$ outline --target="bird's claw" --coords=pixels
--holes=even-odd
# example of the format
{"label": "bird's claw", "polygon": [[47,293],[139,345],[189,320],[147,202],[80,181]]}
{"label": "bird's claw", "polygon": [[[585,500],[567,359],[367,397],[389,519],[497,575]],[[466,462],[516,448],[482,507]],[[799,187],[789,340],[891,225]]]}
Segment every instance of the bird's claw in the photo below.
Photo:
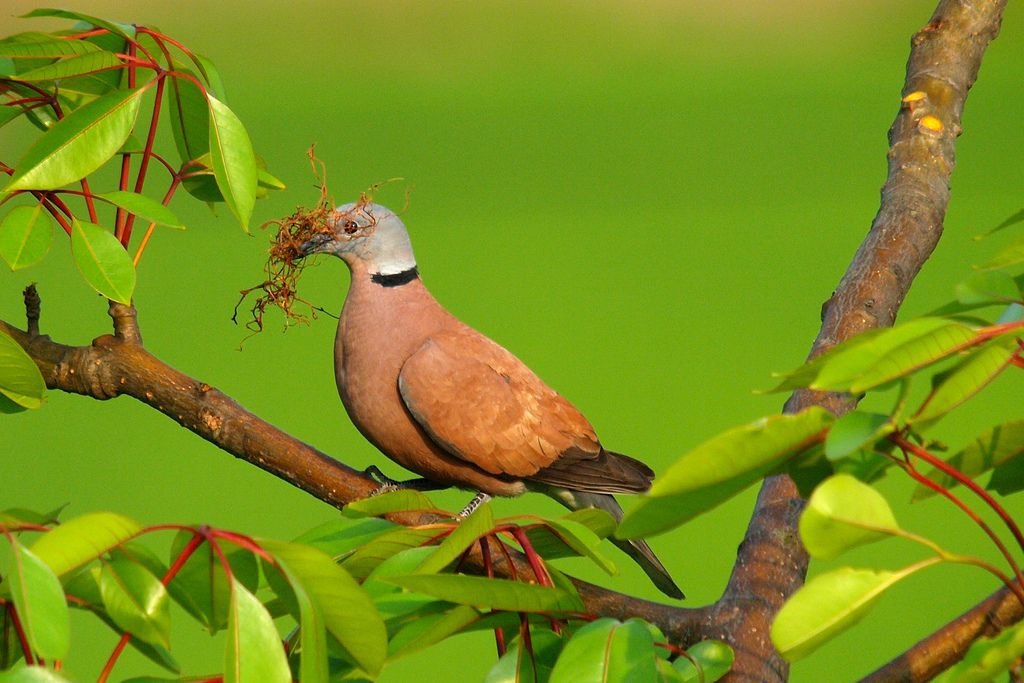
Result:
{"label": "bird's claw", "polygon": [[378,467],[371,465],[364,470],[364,474],[379,485],[369,494],[369,498],[386,493],[399,490],[403,488],[402,482],[394,480],[386,476]]}
{"label": "bird's claw", "polygon": [[483,492],[478,492],[474,498],[469,502],[457,516],[460,521],[466,518],[470,515],[481,505],[491,500],[491,496]]}

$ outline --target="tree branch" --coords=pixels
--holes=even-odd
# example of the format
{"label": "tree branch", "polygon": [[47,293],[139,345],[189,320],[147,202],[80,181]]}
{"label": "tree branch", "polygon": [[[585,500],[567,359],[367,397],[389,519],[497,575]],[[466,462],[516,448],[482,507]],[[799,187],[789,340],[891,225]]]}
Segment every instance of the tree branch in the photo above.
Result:
{"label": "tree branch", "polygon": [[1008,587],[1004,587],[939,630],[930,635],[865,678],[861,683],[883,683],[928,681],[960,660],[973,642],[982,637],[993,637],[1004,629],[1024,618],[1024,606]]}
{"label": "tree branch", "polygon": [[[809,354],[812,358],[865,330],[892,325],[912,282],[938,243],[949,198],[949,180],[955,161],[955,139],[961,132],[961,117],[967,94],[977,77],[985,49],[998,33],[1006,0],[942,0],[926,26],[913,37],[901,108],[889,132],[888,175],[882,191],[881,205],[870,230],[835,291],[823,309],[822,326]],[[809,561],[796,533],[802,502],[793,482],[786,476],[768,478],[763,485],[725,593],[715,607],[724,635],[736,650],[736,661],[728,681],[785,681],[789,667],[774,650],[768,636],[770,624],[784,600],[802,585]],[[793,395],[784,408],[789,414],[818,404],[839,415],[856,405],[849,397],[801,390]],[[961,655],[974,638],[958,641],[954,649]],[[913,659],[928,656],[924,646],[917,646]]]}

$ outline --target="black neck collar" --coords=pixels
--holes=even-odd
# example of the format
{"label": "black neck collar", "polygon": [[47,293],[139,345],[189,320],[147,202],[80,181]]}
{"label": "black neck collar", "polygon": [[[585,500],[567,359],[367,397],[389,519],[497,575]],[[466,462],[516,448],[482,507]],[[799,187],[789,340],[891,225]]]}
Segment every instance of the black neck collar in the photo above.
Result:
{"label": "black neck collar", "polygon": [[414,266],[406,270],[392,274],[373,273],[371,277],[371,281],[383,287],[396,287],[404,285],[419,278],[417,266]]}

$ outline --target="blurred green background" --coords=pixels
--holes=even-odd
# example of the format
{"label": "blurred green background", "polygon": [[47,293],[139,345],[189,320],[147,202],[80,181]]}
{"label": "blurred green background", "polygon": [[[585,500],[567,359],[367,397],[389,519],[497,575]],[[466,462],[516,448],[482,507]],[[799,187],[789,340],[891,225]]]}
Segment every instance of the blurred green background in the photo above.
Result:
{"label": "blurred green background", "polygon": [[[929,19],[935,0],[725,2],[548,0],[524,2],[136,2],[67,2],[65,6],[107,18],[155,26],[215,61],[225,78],[229,104],[246,124],[258,151],[289,188],[257,204],[252,237],[182,194],[172,204],[190,227],[185,233],[159,232],[142,262],[136,299],[147,347],[166,362],[221,389],[266,420],[357,468],[375,463],[400,476],[350,425],[336,396],[331,367],[334,321],[326,316],[282,335],[282,319],[270,314],[266,332],[253,338],[229,320],[240,289],[260,282],[269,234],[255,226],[318,198],[305,151],[314,142],[338,204],[376,182],[402,176],[376,196],[397,209],[412,189],[406,214],[425,282],[453,312],[510,348],[586,413],[607,445],[663,469],[688,448],[726,428],[778,410],[784,397],[751,392],[801,362],[817,330],[819,312],[870,224],[885,174],[886,132],[897,112],[910,36]],[[0,505],[49,509],[68,502],[67,516],[109,508],[148,522],[201,522],[286,539],[334,516],[335,511],[247,464],[235,460],[130,398],[101,402],[52,392],[46,409],[3,419]],[[907,301],[903,315],[923,313],[949,298],[952,285],[999,244],[971,238],[1022,207],[1024,9],[1011,2],[1001,37],[993,44],[967,105],[944,240]],[[937,568],[900,586],[850,634],[793,667],[793,681],[845,681],[863,675],[996,587],[988,576],[967,568]],[[76,275],[65,245],[58,240],[45,264],[16,274],[0,271],[0,318],[21,324],[21,287],[39,282],[44,331],[63,343],[83,344],[109,329],[104,304]],[[754,491],[652,542],[695,606],[716,600],[726,580],[751,507]],[[474,633],[387,666],[382,681],[416,681],[428,667],[437,680],[481,680],[494,660],[491,637]],[[979,532],[936,500],[896,509],[902,524],[962,551],[992,555]],[[1019,414],[1020,396],[1004,381],[941,433],[955,448],[989,422]],[[116,640],[84,618],[74,621],[75,646],[68,670],[86,681],[95,676]],[[305,272],[303,295],[330,311],[340,308],[347,282],[344,266],[333,259]],[[178,628],[175,654],[195,673],[218,670],[219,647],[190,626]],[[652,599],[660,596],[630,562],[609,548],[623,571],[612,580],[581,564],[565,565],[587,578]],[[854,553],[853,563],[898,567],[920,552],[889,541]],[[67,26],[66,22],[15,19],[38,3],[8,0],[0,12],[0,33]],[[27,128],[0,129],[0,159],[13,164],[26,145]],[[553,503],[531,496],[497,503],[498,513],[559,512]],[[904,502],[912,487],[893,474],[881,488]],[[131,652],[116,674],[152,671]],[[434,499],[456,510],[468,494],[449,491]]]}

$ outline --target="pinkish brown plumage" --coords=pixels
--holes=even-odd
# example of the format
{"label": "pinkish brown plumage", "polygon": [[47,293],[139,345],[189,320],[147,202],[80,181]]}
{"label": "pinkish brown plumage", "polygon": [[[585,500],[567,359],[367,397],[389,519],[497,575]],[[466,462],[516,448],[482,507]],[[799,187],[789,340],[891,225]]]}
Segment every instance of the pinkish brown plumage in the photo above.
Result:
{"label": "pinkish brown plumage", "polygon": [[[331,252],[344,260],[352,272],[350,289],[340,319],[335,350],[336,379],[341,400],[358,430],[390,459],[434,483],[470,489],[490,495],[515,496],[531,489],[545,493],[572,509],[599,507],[621,519],[622,512],[611,493],[639,493],[648,490],[654,473],[640,461],[604,449],[588,420],[509,351],[455,318],[436,301],[419,278],[406,228],[393,212],[377,204],[351,204],[337,208],[333,218],[334,234],[319,235],[303,246],[303,253]],[[676,598],[683,595],[645,541],[613,541],[634,558],[662,591]]]}

